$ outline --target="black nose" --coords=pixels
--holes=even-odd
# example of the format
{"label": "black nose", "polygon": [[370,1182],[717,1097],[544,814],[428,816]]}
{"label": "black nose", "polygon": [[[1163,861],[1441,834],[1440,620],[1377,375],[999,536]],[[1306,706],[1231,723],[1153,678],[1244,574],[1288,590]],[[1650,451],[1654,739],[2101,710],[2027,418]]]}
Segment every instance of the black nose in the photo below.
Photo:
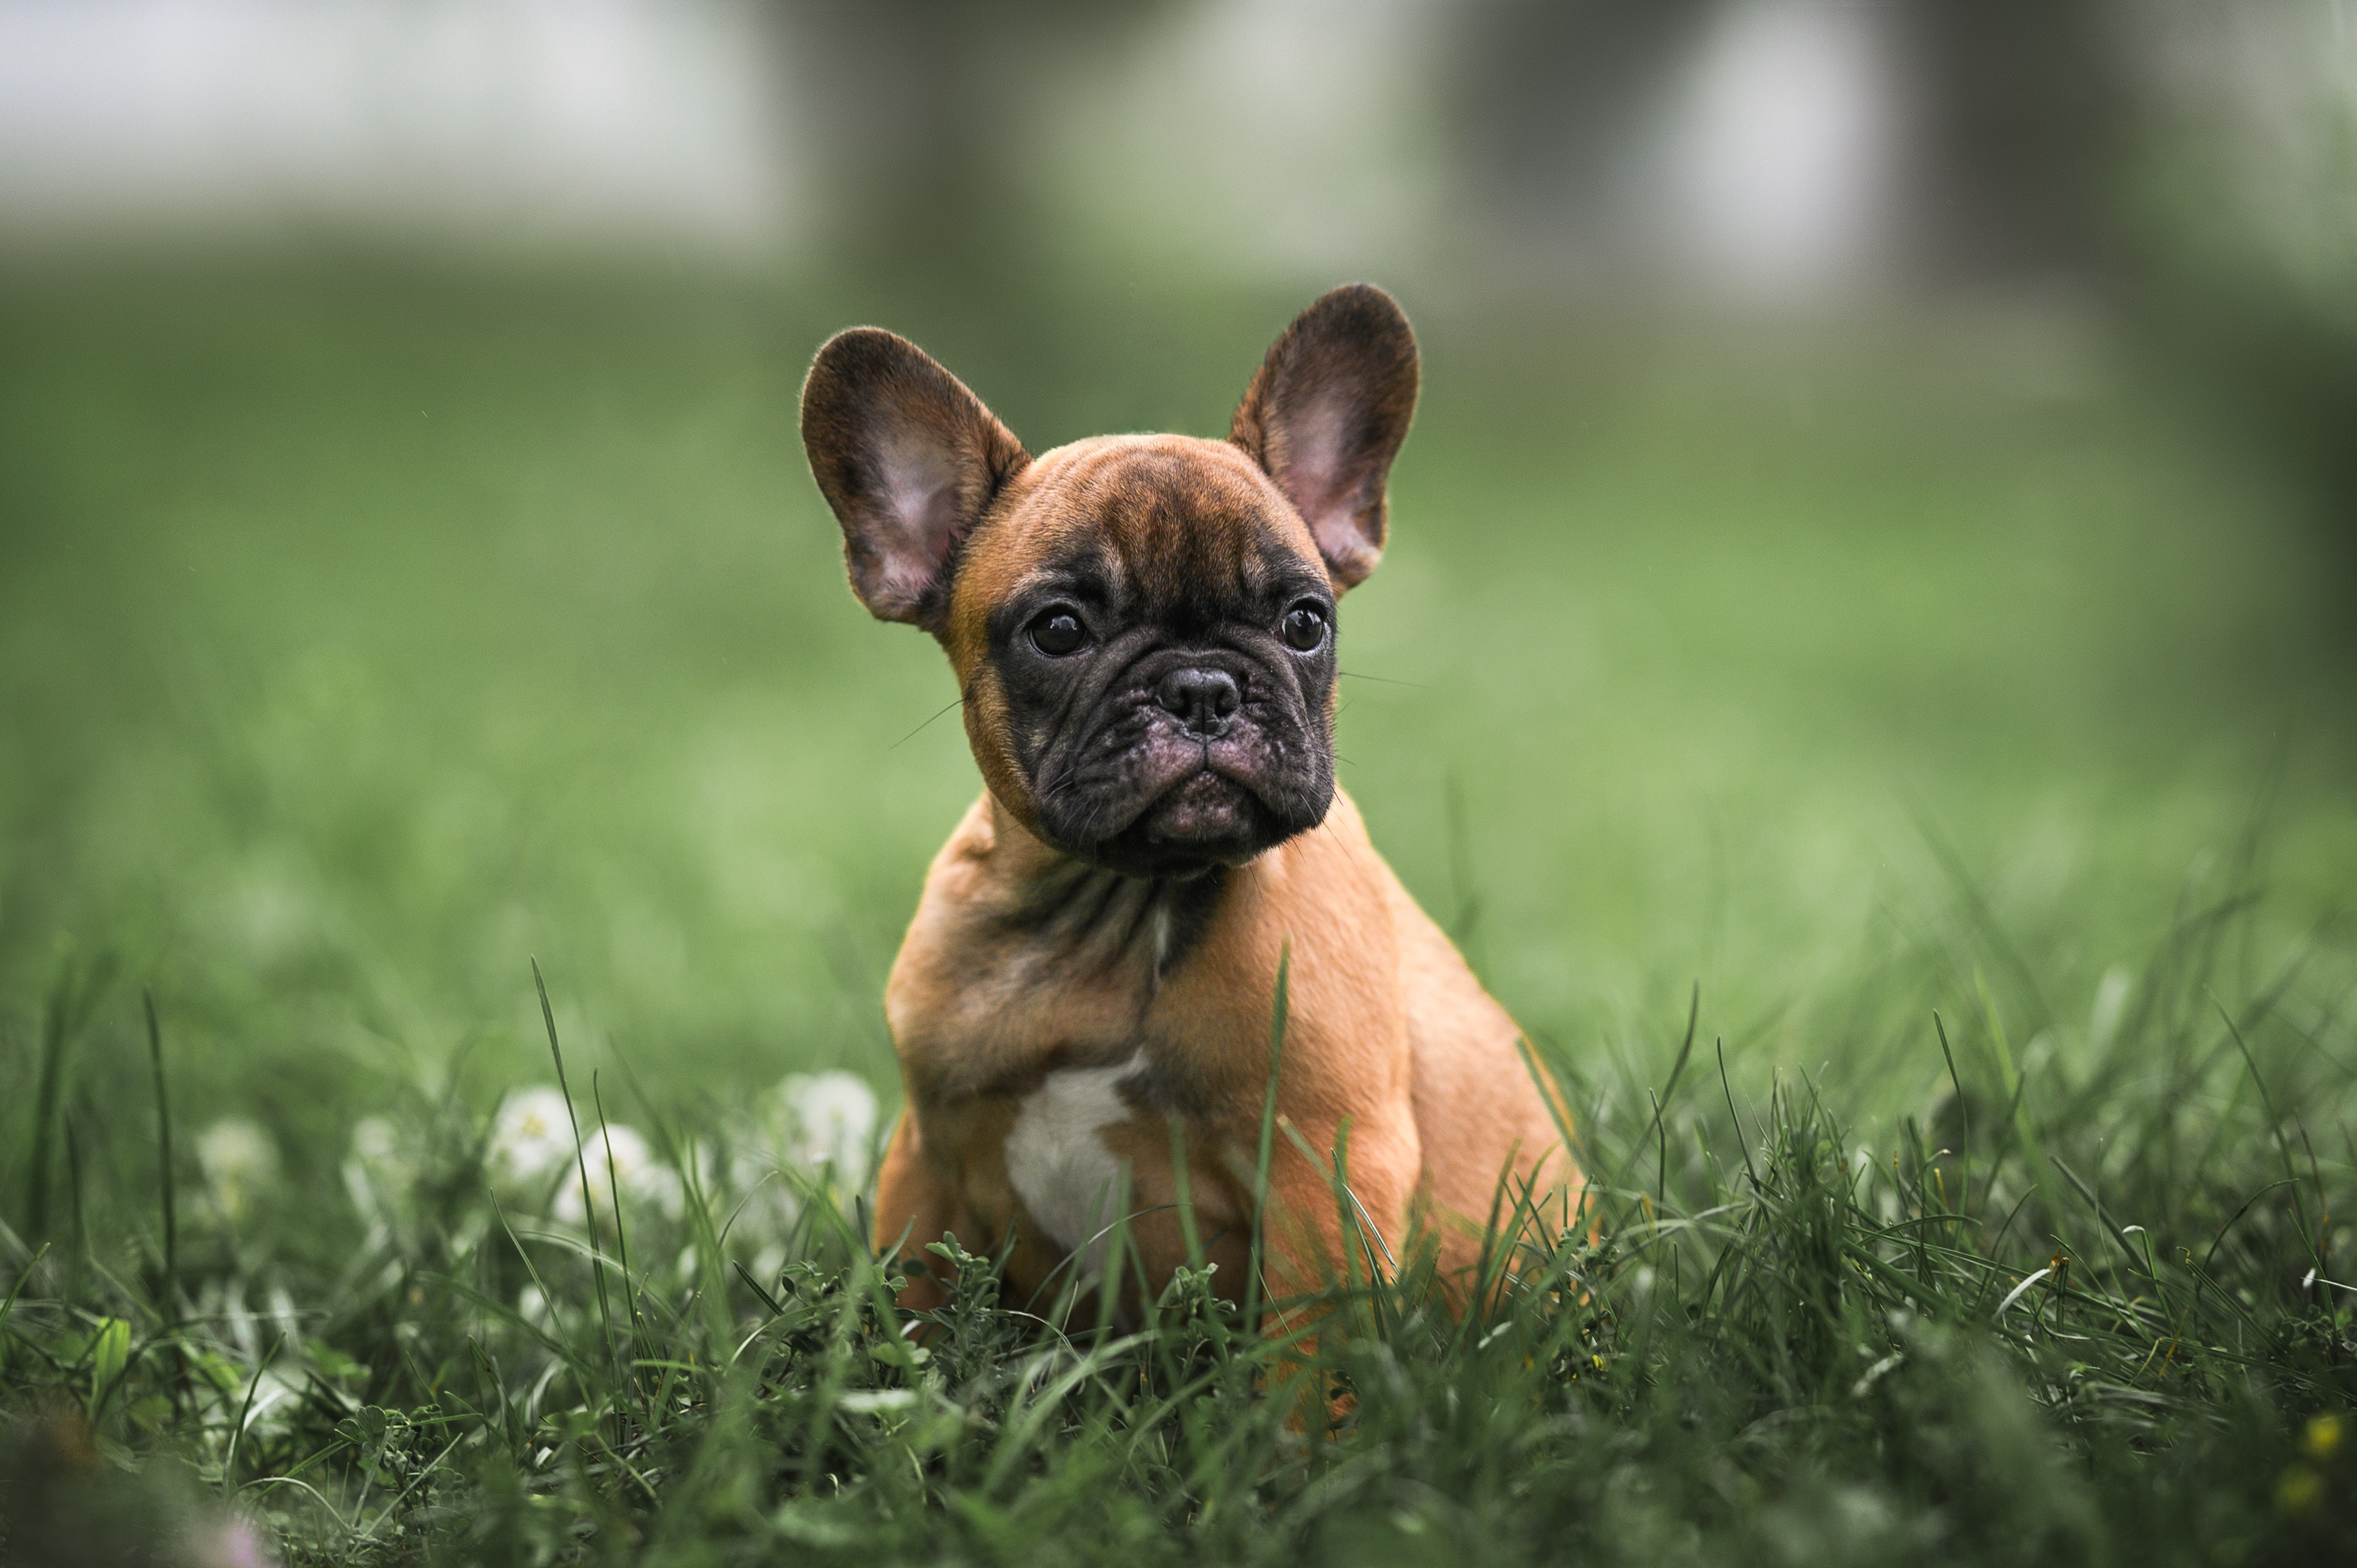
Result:
{"label": "black nose", "polygon": [[1224,734],[1242,702],[1237,682],[1229,673],[1216,669],[1179,668],[1166,674],[1156,693],[1159,705],[1179,719],[1183,729],[1208,739]]}

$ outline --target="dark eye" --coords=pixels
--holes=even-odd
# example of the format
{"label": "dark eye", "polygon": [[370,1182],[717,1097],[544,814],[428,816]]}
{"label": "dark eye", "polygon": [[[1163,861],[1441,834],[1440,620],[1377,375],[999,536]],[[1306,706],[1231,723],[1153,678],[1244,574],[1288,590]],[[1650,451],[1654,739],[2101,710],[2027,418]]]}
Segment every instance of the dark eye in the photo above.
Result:
{"label": "dark eye", "polygon": [[1316,650],[1325,640],[1328,626],[1324,612],[1315,606],[1305,603],[1295,607],[1286,613],[1280,625],[1281,635],[1289,647],[1305,653]]}
{"label": "dark eye", "polygon": [[1088,642],[1087,631],[1078,616],[1069,608],[1056,607],[1042,613],[1029,626],[1029,637],[1035,648],[1045,655],[1059,657],[1077,651]]}

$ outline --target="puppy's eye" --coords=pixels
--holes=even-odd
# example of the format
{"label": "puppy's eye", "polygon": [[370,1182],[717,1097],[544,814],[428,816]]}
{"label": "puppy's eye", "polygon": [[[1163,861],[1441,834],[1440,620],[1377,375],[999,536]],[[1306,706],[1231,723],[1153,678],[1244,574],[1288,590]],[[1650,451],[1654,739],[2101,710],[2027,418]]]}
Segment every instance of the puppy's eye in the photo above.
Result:
{"label": "puppy's eye", "polygon": [[1315,606],[1304,602],[1286,612],[1280,625],[1281,635],[1289,647],[1304,653],[1317,650],[1327,636],[1328,625],[1324,613]]}
{"label": "puppy's eye", "polygon": [[1030,625],[1028,634],[1034,647],[1043,654],[1058,658],[1077,651],[1088,642],[1088,634],[1080,618],[1069,608],[1056,607],[1042,613]]}

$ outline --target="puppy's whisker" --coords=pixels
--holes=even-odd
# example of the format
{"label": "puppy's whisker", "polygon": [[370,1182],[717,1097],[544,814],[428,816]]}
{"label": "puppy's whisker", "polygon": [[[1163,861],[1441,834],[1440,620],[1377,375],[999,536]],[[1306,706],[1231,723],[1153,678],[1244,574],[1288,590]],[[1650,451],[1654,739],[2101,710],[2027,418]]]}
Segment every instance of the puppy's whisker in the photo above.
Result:
{"label": "puppy's whisker", "polygon": [[962,694],[936,712],[887,749],[893,750],[905,744],[949,712],[962,704],[964,699]]}

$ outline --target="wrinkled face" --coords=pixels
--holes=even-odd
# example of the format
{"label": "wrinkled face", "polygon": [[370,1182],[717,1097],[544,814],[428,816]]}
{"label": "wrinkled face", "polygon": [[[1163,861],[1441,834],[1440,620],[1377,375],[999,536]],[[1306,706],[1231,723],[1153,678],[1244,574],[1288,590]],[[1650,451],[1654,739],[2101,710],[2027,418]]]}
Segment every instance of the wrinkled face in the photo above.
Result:
{"label": "wrinkled face", "polygon": [[1321,295],[1273,343],[1235,411],[1226,442],[1176,435],[1100,436],[1034,457],[962,382],[909,341],[873,327],[839,332],[818,351],[803,387],[800,426],[814,478],[841,526],[852,590],[877,618],[919,625],[942,641],[958,677],[973,752],[998,804],[1055,849],[1120,874],[1182,877],[1240,863],[1322,822],[1331,798],[1336,597],[1375,568],[1387,537],[1386,475],[1409,429],[1419,381],[1415,335],[1394,300],[1376,287],[1355,283]]}
{"label": "wrinkled face", "polygon": [[1331,724],[1336,675],[1334,587],[1308,528],[1270,479],[1232,445],[1173,436],[1095,439],[1046,455],[1026,471],[974,535],[957,569],[944,640],[959,671],[974,753],[999,800],[1057,849],[1125,875],[1181,876],[1244,861],[1322,821],[1333,792]]}

